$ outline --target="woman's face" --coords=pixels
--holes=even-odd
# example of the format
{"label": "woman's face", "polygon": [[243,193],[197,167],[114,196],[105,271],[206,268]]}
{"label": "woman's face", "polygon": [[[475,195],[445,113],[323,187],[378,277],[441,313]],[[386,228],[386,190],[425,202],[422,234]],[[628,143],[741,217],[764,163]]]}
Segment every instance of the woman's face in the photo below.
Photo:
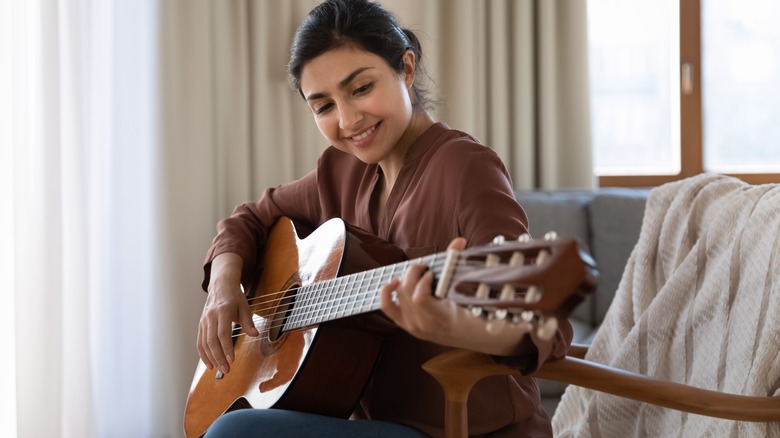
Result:
{"label": "woman's face", "polygon": [[408,129],[412,115],[411,88],[414,72],[414,55],[408,51],[404,57],[405,71],[398,75],[380,56],[354,48],[344,47],[326,52],[305,64],[302,70],[300,84],[303,95],[312,111],[319,130],[333,146],[356,157],[366,163],[372,164],[395,158],[402,159],[410,142],[404,141],[404,134]]}

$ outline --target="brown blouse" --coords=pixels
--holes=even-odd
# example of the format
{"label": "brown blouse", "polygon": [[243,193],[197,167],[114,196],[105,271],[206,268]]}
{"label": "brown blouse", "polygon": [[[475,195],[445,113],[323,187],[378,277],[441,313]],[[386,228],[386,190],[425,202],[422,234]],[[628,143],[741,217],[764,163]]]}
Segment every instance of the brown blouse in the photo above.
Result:
{"label": "brown blouse", "polygon": [[[244,280],[249,279],[259,248],[264,244],[267,231],[279,217],[284,216],[317,226],[334,217],[369,231],[403,249],[410,259],[445,250],[452,238],[464,236],[470,246],[487,244],[498,234],[514,238],[527,231],[527,217],[513,195],[510,179],[498,155],[470,136],[438,122],[424,132],[409,148],[402,168],[376,229],[372,225],[369,207],[381,174],[380,166],[365,164],[353,156],[330,147],[324,151],[315,170],[297,181],[267,190],[259,201],[238,205],[232,215],[218,223],[216,236],[205,260],[203,289],[208,287],[211,260],[219,254],[233,251],[244,259]],[[437,437],[443,434],[443,395],[438,383],[419,366],[448,348],[418,340],[399,329],[386,339],[383,352],[356,416],[406,424]],[[486,435],[498,437],[552,436],[549,418],[540,405],[538,387],[530,377],[489,377],[475,385],[468,400],[470,435]],[[524,374],[533,371],[548,358],[564,356],[572,337],[571,325],[564,321],[552,342],[544,342],[532,336],[539,354],[527,357],[511,358],[509,362],[520,365]]]}

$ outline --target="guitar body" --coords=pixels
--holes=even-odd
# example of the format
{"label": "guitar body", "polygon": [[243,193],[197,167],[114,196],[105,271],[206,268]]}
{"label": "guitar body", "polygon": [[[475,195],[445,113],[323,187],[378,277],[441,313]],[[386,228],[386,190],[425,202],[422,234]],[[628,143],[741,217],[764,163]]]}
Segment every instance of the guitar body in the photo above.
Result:
{"label": "guitar body", "polygon": [[403,252],[396,247],[355,228],[349,228],[339,219],[330,220],[301,240],[291,219],[282,218],[271,229],[250,295],[258,305],[252,310],[261,337],[235,336],[235,359],[228,374],[223,375],[216,370],[207,370],[203,363],[199,362],[186,404],[184,419],[185,435],[189,438],[201,436],[219,416],[228,411],[243,408],[280,408],[345,418],[349,417],[360,398],[380,353],[383,340],[381,336],[335,321],[320,325],[281,333],[277,329],[283,322],[287,309],[293,305],[297,287],[398,262],[404,259]]}

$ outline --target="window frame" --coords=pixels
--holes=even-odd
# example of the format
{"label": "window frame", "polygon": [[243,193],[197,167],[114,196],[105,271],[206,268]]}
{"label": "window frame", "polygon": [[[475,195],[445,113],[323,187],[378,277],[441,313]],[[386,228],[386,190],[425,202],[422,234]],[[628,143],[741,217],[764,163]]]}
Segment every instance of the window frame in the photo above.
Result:
{"label": "window frame", "polygon": [[[701,69],[701,0],[680,0],[680,70],[686,62],[691,66],[691,88],[688,93],[680,87],[680,157],[680,172],[675,175],[614,175],[598,177],[599,187],[652,187],[693,176],[704,172],[702,110]],[[751,184],[780,183],[780,174],[774,173],[752,174],[728,174]]]}

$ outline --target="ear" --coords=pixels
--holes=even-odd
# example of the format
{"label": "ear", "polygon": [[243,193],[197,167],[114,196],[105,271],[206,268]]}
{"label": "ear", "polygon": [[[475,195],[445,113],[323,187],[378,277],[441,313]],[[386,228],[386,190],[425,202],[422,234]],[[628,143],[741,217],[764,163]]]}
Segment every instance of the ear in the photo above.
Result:
{"label": "ear", "polygon": [[416,58],[414,52],[411,50],[406,50],[403,55],[404,73],[404,78],[407,88],[411,88],[414,82],[415,74],[415,66]]}

